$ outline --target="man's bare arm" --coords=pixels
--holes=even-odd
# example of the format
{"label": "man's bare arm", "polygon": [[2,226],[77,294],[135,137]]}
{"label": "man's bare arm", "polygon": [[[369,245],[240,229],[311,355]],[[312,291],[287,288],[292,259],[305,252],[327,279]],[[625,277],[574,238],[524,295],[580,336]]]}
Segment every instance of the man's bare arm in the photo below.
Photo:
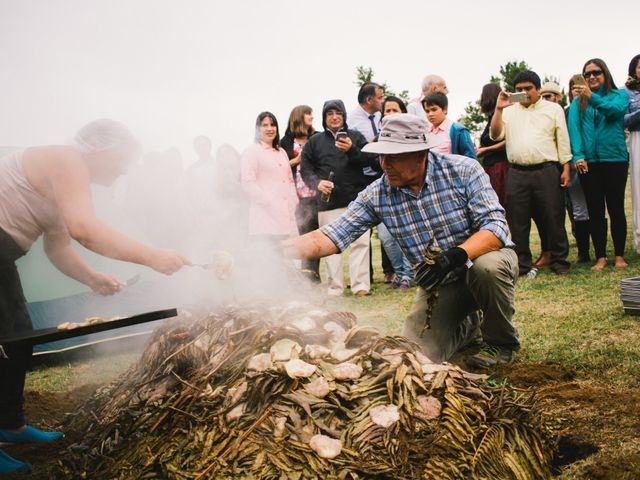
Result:
{"label": "man's bare arm", "polygon": [[493,115],[490,126],[490,138],[494,140],[502,140],[503,128],[502,110],[510,105],[509,102],[509,96],[505,91],[501,91],[498,96],[496,104],[496,108]]}
{"label": "man's bare arm", "polygon": [[487,230],[480,230],[474,234],[459,246],[466,251],[469,258],[472,260],[486,253],[499,250],[503,247],[502,241],[491,232]]}
{"label": "man's bare arm", "polygon": [[305,259],[316,259],[339,253],[339,250],[332,240],[319,230],[314,231],[298,237],[284,241],[282,245],[284,253],[287,257]]}
{"label": "man's bare arm", "polygon": [[120,283],[116,278],[106,274],[95,271],[81,258],[73,248],[71,244],[69,235],[65,232],[53,234],[44,233],[44,250],[50,260],[56,268],[66,275],[88,286],[94,291],[104,295],[109,295],[120,291]]}
{"label": "man's bare arm", "polygon": [[70,152],[57,158],[48,176],[48,180],[56,202],[71,237],[93,252],[116,259],[146,265],[157,271],[168,274],[173,273],[181,268],[183,264],[189,262],[177,253],[148,246],[129,238],[106,224],[97,218],[94,213],[89,185],[90,181],[87,170],[79,156]]}

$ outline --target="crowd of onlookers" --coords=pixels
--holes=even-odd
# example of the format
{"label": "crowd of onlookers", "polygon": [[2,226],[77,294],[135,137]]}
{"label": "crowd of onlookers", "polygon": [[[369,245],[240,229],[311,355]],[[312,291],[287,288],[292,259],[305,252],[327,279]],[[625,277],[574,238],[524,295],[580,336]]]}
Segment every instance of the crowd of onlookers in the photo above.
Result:
{"label": "crowd of onlookers", "polygon": [[[626,182],[631,158],[634,248],[640,253],[640,159],[640,55],[631,60],[624,89],[617,87],[604,60],[590,58],[568,84],[568,106],[562,110],[563,89],[556,82],[542,82],[536,72],[522,71],[514,79],[514,92],[505,93],[497,83],[488,83],[482,88],[478,106],[488,122],[476,140],[464,125],[449,118],[447,81],[437,75],[427,75],[421,83],[421,96],[407,103],[395,96],[386,96],[382,86],[372,82],[361,85],[356,107],[348,112],[341,99],[326,100],[321,111],[322,131],[315,131],[312,107],[303,104],[294,107],[282,128],[274,115],[266,110],[257,116],[255,143],[239,155],[226,145],[213,157],[209,138],[197,137],[194,144],[199,160],[186,172],[190,182],[189,193],[201,205],[210,191],[232,190],[234,169],[216,167],[220,161],[228,167],[238,161],[241,188],[248,201],[248,235],[273,244],[292,235],[308,233],[336,219],[362,190],[382,175],[377,155],[362,152],[365,144],[378,140],[382,118],[406,112],[426,119],[429,135],[438,140],[435,151],[466,156],[480,161],[506,214],[519,262],[520,275],[534,279],[540,267],[548,267],[558,275],[570,272],[568,237],[564,221],[568,214],[577,249],[577,263],[594,262],[592,270],[606,268],[608,230],[613,241],[614,265],[620,269],[627,266],[624,256],[627,227],[624,205]],[[326,258],[326,277],[329,295],[343,295],[343,256],[348,256],[350,287],[354,295],[364,296],[370,293],[374,267],[371,252],[371,235],[369,231],[352,244],[348,252]],[[383,279],[397,289],[409,289],[413,282],[413,268],[385,225],[375,227],[381,243]],[[319,260],[305,260],[301,268],[313,281],[320,281]],[[541,252],[535,259],[529,247],[532,219],[540,238]]]}

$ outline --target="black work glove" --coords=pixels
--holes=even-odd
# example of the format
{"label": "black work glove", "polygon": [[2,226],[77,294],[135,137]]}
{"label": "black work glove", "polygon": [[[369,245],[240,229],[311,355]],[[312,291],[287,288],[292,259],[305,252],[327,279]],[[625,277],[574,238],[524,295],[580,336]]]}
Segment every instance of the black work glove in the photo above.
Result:
{"label": "black work glove", "polygon": [[428,264],[424,262],[417,267],[415,274],[415,282],[426,291],[431,291],[439,286],[449,273],[455,271],[462,272],[467,269],[466,264],[468,256],[465,250],[459,247],[453,247],[438,254],[433,264]]}

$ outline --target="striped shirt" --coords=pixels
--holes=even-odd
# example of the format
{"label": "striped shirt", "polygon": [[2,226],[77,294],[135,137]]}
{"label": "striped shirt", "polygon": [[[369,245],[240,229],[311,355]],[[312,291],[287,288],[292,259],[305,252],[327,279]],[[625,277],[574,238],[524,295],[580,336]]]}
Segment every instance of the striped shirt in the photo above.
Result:
{"label": "striped shirt", "polygon": [[491,231],[506,247],[513,247],[504,212],[484,170],[478,162],[462,156],[429,152],[424,185],[418,195],[403,187],[391,187],[385,175],[364,189],[337,220],[319,229],[342,251],[369,229],[380,222],[384,223],[398,243],[410,262],[414,265],[424,261],[426,248],[433,237],[435,245],[445,249],[460,245],[475,233],[481,230]]}

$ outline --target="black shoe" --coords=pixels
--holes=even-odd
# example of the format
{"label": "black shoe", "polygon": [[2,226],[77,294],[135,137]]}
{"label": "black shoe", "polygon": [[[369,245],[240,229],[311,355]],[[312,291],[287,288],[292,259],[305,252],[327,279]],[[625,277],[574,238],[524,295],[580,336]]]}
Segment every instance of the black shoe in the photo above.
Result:
{"label": "black shoe", "polygon": [[509,348],[485,344],[481,350],[476,354],[466,358],[465,362],[468,367],[476,369],[486,369],[494,367],[499,364],[507,364],[511,362],[513,358],[513,350]]}

